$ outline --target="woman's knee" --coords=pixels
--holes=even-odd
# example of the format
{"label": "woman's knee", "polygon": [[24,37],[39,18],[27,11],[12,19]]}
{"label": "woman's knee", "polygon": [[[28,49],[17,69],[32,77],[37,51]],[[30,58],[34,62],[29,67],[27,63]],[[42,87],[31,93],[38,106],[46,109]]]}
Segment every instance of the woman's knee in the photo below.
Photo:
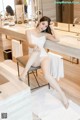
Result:
{"label": "woman's knee", "polygon": [[45,73],[44,76],[45,79],[49,79],[51,75],[49,73]]}

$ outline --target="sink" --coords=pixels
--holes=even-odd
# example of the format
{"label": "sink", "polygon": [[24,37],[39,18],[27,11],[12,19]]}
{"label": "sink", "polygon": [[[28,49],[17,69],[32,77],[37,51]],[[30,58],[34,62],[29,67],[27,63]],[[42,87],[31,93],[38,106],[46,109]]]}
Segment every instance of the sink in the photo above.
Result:
{"label": "sink", "polygon": [[68,35],[64,35],[60,37],[59,40],[60,40],[59,43],[60,44],[72,47],[77,48],[79,48],[80,50],[80,37],[78,36],[72,36]]}
{"label": "sink", "polygon": [[4,84],[8,82],[9,82],[4,76],[0,74],[0,85]]}

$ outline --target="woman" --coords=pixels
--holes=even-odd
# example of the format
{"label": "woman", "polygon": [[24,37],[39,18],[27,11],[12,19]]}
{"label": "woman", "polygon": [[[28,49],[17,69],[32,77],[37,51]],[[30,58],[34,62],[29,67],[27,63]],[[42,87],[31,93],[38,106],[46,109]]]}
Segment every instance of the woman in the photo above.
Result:
{"label": "woman", "polygon": [[14,12],[11,6],[8,5],[6,8],[6,16],[10,16],[8,15],[13,16],[14,16]]}
{"label": "woman", "polygon": [[44,75],[44,77],[52,87],[56,89],[59,93],[61,95],[62,101],[65,107],[67,108],[69,104],[68,105],[68,101],[64,93],[59,86],[55,79],[51,76],[49,72],[50,62],[50,58],[49,58],[47,53],[43,47],[46,41],[46,39],[53,40],[51,41],[56,41],[55,38],[54,34],[52,34],[50,27],[50,22],[51,22],[50,18],[49,18],[45,16],[41,18],[36,28],[32,29],[28,29],[26,32],[28,42],[29,46],[29,59],[23,72],[20,77],[20,80],[25,80],[26,75],[28,71],[31,66],[37,66],[41,65],[42,70]]}

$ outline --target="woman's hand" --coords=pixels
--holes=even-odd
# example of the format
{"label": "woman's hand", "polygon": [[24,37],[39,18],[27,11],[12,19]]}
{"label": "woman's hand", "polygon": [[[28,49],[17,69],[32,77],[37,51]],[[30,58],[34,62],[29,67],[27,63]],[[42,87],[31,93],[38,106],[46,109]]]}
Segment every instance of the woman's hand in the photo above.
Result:
{"label": "woman's hand", "polygon": [[56,39],[54,31],[54,27],[52,22],[50,25],[49,25],[52,33],[52,37],[55,39]]}
{"label": "woman's hand", "polygon": [[54,27],[52,22],[49,26],[52,32],[54,32]]}
{"label": "woman's hand", "polygon": [[40,47],[37,45],[35,45],[33,49],[35,51],[40,51]]}

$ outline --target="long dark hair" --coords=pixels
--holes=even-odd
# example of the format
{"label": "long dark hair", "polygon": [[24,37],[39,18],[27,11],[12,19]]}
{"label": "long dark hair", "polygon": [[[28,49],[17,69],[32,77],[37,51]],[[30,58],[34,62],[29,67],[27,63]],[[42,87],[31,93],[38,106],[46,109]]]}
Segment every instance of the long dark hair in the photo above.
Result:
{"label": "long dark hair", "polygon": [[38,27],[40,22],[47,21],[48,22],[48,26],[46,30],[45,30],[41,32],[46,32],[52,34],[51,29],[49,25],[50,25],[51,19],[49,17],[45,16],[43,16],[39,21],[38,25],[36,26]]}
{"label": "long dark hair", "polygon": [[6,8],[7,13],[9,13],[12,17],[14,14],[14,12],[11,6],[8,5]]}

